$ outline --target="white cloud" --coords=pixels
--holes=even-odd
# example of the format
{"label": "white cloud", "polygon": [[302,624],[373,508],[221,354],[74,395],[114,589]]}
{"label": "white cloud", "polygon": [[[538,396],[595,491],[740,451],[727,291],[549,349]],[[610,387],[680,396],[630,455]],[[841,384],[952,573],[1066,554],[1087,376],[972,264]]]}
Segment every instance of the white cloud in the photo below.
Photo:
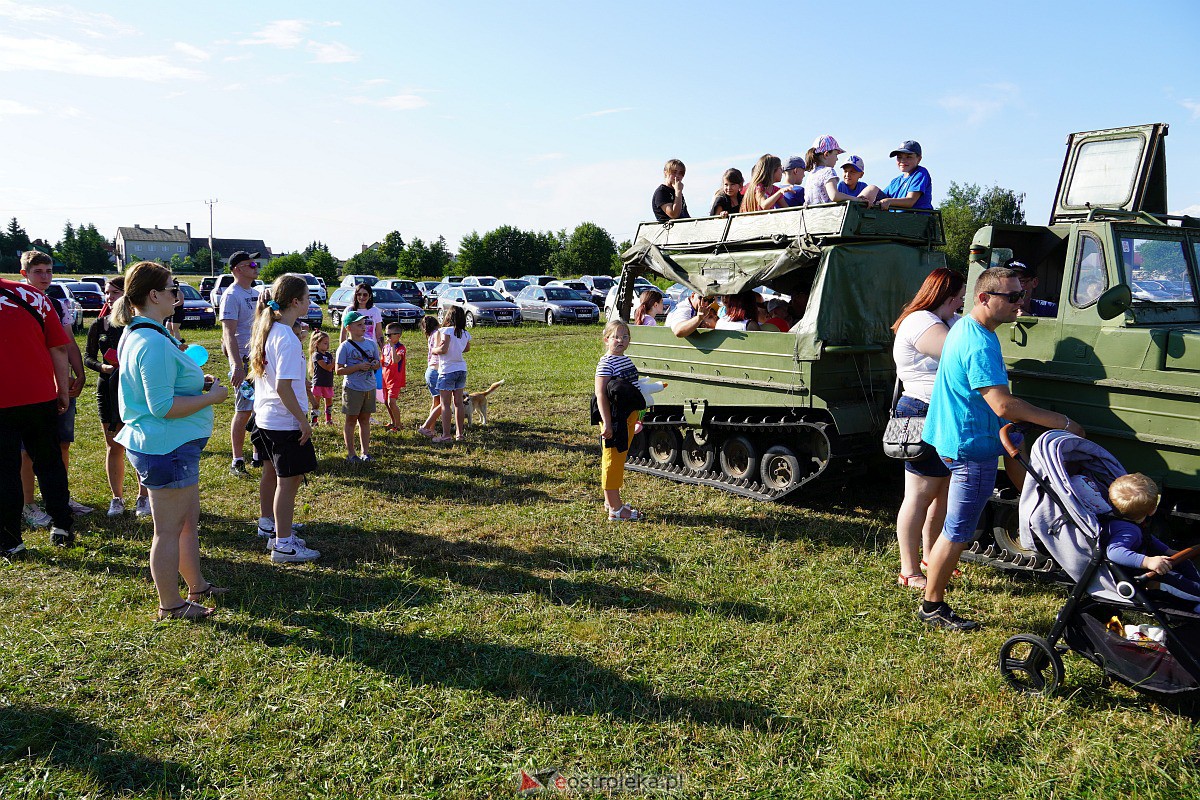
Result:
{"label": "white cloud", "polygon": [[1172,215],[1200,217],[1200,204],[1194,204],[1180,210],[1170,212]]}
{"label": "white cloud", "polygon": [[303,20],[277,20],[269,23],[262,29],[252,34],[250,38],[240,40],[237,44],[250,46],[265,45],[283,48],[293,48],[303,43],[306,38],[304,34],[310,23]]}
{"label": "white cloud", "polygon": [[306,46],[314,56],[313,63],[345,63],[359,60],[360,56],[347,46],[339,42],[321,43],[309,40]]}
{"label": "white cloud", "polygon": [[119,56],[98,52],[75,42],[61,39],[0,36],[0,71],[45,71],[105,78],[121,78],[160,82],[178,79],[193,79],[201,76],[198,72],[172,64],[165,56],[156,55],[140,56]]}
{"label": "white cloud", "polygon": [[565,158],[565,154],[560,152],[552,152],[548,153],[538,154],[526,158],[526,163],[539,163],[548,161],[559,160]]}
{"label": "white cloud", "polygon": [[42,113],[37,109],[33,108],[16,101],[0,99],[0,121],[8,117],[36,115]]}
{"label": "white cloud", "polygon": [[351,98],[351,102],[362,105],[369,105],[396,110],[411,110],[427,106],[429,102],[417,94],[399,94],[379,99],[358,96]]}
{"label": "white cloud", "polygon": [[196,46],[182,42],[176,42],[174,45],[175,50],[190,58],[199,61],[208,61],[211,57],[210,53]]}
{"label": "white cloud", "polygon": [[14,22],[38,25],[47,25],[59,28],[65,24],[73,25],[89,36],[97,38],[108,36],[130,36],[137,30],[107,14],[81,11],[70,7],[49,8],[14,2],[10,0],[0,0],[0,17],[8,19]]}
{"label": "white cloud", "polygon": [[613,114],[626,112],[634,110],[632,107],[622,107],[618,108],[606,109],[588,113],[579,116],[577,119],[582,119],[599,117]]}
{"label": "white cloud", "polygon": [[1190,112],[1190,118],[1193,120],[1200,119],[1200,101],[1189,99],[1185,99],[1179,101],[1182,106]]}
{"label": "white cloud", "polygon": [[1015,103],[1019,98],[1019,87],[1009,83],[985,84],[963,93],[944,95],[936,102],[946,111],[964,116],[963,123],[969,126],[976,126],[994,116],[1006,107]]}
{"label": "white cloud", "polygon": [[73,106],[65,106],[57,109],[57,116],[64,118],[81,118],[86,117],[89,115],[81,109]]}

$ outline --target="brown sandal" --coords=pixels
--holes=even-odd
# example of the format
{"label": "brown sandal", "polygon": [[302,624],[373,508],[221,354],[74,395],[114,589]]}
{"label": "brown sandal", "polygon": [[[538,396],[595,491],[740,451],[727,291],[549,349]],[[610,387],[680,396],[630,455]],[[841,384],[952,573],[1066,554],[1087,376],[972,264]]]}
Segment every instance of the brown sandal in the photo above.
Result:
{"label": "brown sandal", "polygon": [[207,619],[215,610],[186,600],[180,605],[170,609],[159,607],[157,617],[158,622],[174,619],[183,619],[191,621],[198,621]]}
{"label": "brown sandal", "polygon": [[205,589],[197,591],[188,591],[188,602],[196,602],[201,599],[206,598],[216,598],[225,595],[231,590],[225,587],[217,587],[209,583]]}

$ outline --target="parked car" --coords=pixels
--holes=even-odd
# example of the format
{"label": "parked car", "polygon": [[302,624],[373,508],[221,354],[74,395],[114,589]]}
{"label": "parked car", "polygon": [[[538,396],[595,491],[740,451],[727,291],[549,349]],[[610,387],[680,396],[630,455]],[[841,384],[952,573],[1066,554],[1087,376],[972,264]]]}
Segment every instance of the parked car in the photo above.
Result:
{"label": "parked car", "polygon": [[580,298],[577,290],[563,286],[548,285],[544,286],[529,285],[519,294],[516,300],[523,320],[545,321],[549,325],[571,322],[596,322],[599,318],[599,309],[595,304]]}
{"label": "parked car", "polygon": [[616,279],[611,276],[603,275],[584,275],[577,278],[587,286],[594,296],[599,298],[597,305],[602,306],[603,300],[607,295],[608,291],[616,284]]}
{"label": "parked car", "polygon": [[319,302],[325,302],[327,299],[327,290],[323,279],[316,277],[310,273],[306,273],[301,277],[304,277],[309,287],[311,297]]}
{"label": "parked car", "polygon": [[202,277],[199,287],[200,294],[205,298],[210,298],[217,281],[216,276]]}
{"label": "parked car", "polygon": [[81,308],[83,314],[98,314],[105,302],[102,289],[98,289],[94,283],[79,281],[61,284],[71,291],[72,295]]}
{"label": "parked car", "polygon": [[675,283],[664,292],[664,297],[669,297],[676,303],[678,303],[680,299],[689,289],[681,283]]}
{"label": "parked car", "polygon": [[[310,290],[310,302],[308,310],[303,320],[313,329],[321,329],[324,319],[321,307],[317,303],[315,297]],[[307,341],[302,343],[307,346]]]}
{"label": "parked car", "polygon": [[562,286],[573,290],[579,295],[580,299],[595,303],[598,307],[603,304],[604,296],[602,293],[598,298],[599,302],[594,298],[590,289],[581,281],[577,279],[571,279],[569,280],[557,280],[545,285],[548,286]]}
{"label": "parked car", "polygon": [[460,286],[481,286],[494,288],[498,279],[492,276],[467,276],[462,278]]}
{"label": "parked car", "polygon": [[[420,307],[406,302],[398,293],[390,289],[373,289],[373,304],[381,309],[384,325],[394,321],[406,326],[416,326],[425,313]],[[331,324],[340,329],[342,318],[346,310],[353,302],[354,286],[338,288],[329,300],[328,306]]]}
{"label": "parked car", "polygon": [[[78,281],[95,284],[103,295],[103,293],[110,276],[98,275],[80,277]],[[115,273],[112,277],[116,277]]]}
{"label": "parked car", "polygon": [[343,276],[339,288],[352,287],[362,283],[372,286],[380,280],[376,275],[360,274],[350,274]]}
{"label": "parked car", "polygon": [[443,293],[455,287],[454,285],[446,282],[440,282],[432,289],[427,292],[425,298],[425,308],[430,311],[436,311],[439,307],[439,299]]}
{"label": "parked car", "polygon": [[520,279],[525,281],[529,284],[543,286],[558,279],[554,276],[548,275],[523,275]]}
{"label": "parked car", "polygon": [[460,284],[463,280],[463,276],[450,275],[446,275],[441,279],[441,283],[448,283],[454,285]]}
{"label": "parked car", "polygon": [[184,303],[181,317],[177,320],[182,327],[192,325],[204,327],[210,327],[216,325],[216,311],[213,305],[207,300],[202,295],[194,286],[180,282],[180,289],[184,296]]}
{"label": "parked car", "polygon": [[498,324],[517,325],[521,320],[520,308],[515,303],[505,300],[496,289],[485,287],[452,287],[441,292],[438,298],[439,313],[451,305],[457,305],[465,309],[467,327],[473,327],[477,324]]}
{"label": "parked car", "polygon": [[45,292],[48,296],[60,301],[65,308],[64,323],[76,333],[81,333],[84,329],[82,308],[74,298],[72,292],[62,283],[52,282]]}
{"label": "parked car", "polygon": [[[610,320],[615,318],[614,311],[618,286],[614,284],[607,294],[603,304],[605,318]],[[636,307],[640,294],[646,290],[662,291],[658,287],[643,279],[639,278],[634,282],[634,300],[633,305]],[[664,291],[663,296],[663,313],[656,319],[661,323],[677,303]],[[686,297],[690,289],[681,294],[681,298]]]}
{"label": "parked car", "polygon": [[427,297],[429,292],[440,284],[442,282],[435,280],[424,280],[422,281],[417,281],[416,284],[418,288],[421,292],[423,297]]}
{"label": "parked car", "polygon": [[[235,277],[231,274],[227,273],[216,277],[216,282],[213,287],[209,296],[210,303],[215,308],[219,310],[220,306],[220,297],[228,287],[235,283]],[[257,279],[251,284],[255,287],[261,287],[264,285],[263,281]]]}
{"label": "parked car", "polygon": [[518,279],[500,279],[492,288],[496,289],[503,297],[511,302],[515,302],[515,298],[523,289],[529,285],[528,282]]}
{"label": "parked car", "polygon": [[420,289],[414,281],[403,279],[384,279],[375,284],[374,289],[385,288],[396,292],[407,302],[420,307],[424,306],[424,296]]}

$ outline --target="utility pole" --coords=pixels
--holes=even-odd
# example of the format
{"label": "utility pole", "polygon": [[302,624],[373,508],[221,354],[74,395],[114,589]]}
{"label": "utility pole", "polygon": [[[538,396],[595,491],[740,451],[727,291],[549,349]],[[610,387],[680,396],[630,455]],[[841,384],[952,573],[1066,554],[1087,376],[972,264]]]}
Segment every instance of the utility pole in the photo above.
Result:
{"label": "utility pole", "polygon": [[210,255],[210,276],[215,277],[215,259],[213,251],[213,206],[218,202],[218,198],[205,201],[209,208],[210,216],[210,230],[208,240],[208,247]]}

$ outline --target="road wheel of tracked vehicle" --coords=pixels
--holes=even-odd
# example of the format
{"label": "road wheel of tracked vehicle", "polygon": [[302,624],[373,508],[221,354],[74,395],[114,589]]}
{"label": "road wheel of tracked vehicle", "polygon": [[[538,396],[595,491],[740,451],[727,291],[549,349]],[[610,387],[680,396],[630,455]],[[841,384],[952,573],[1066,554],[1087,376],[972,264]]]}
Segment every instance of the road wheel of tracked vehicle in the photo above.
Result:
{"label": "road wheel of tracked vehicle", "polygon": [[670,467],[677,463],[681,452],[681,437],[679,431],[670,427],[652,427],[645,429],[646,439],[646,455],[656,468],[665,469]]}
{"label": "road wheel of tracked vehicle", "polygon": [[705,432],[692,429],[684,435],[681,458],[683,465],[696,472],[706,472],[712,470],[716,462],[717,455],[709,436]]}
{"label": "road wheel of tracked vehicle", "polygon": [[739,435],[730,437],[721,444],[719,460],[722,471],[732,480],[756,479],[758,475],[759,457],[757,448],[748,438]]}
{"label": "road wheel of tracked vehicle", "polygon": [[799,460],[789,447],[777,445],[768,449],[762,456],[760,470],[761,483],[769,490],[784,491],[790,488],[801,479]]}
{"label": "road wheel of tracked vehicle", "polygon": [[[999,548],[1011,554],[1004,559],[1022,565],[1040,567],[1050,560],[1041,553],[1027,548],[1020,542],[1019,516],[1017,507],[1005,504],[992,503],[990,509],[991,529],[995,543]],[[988,514],[983,519],[988,520]]]}
{"label": "road wheel of tracked vehicle", "polygon": [[465,327],[469,328],[473,328],[475,325],[475,317],[473,313],[467,312],[465,316]]}
{"label": "road wheel of tracked vehicle", "polygon": [[1000,649],[998,666],[1004,678],[1011,687],[1023,693],[1053,695],[1061,685],[1064,678],[1064,667],[1059,653],[1043,638],[1027,634],[1021,634],[1008,639]]}

